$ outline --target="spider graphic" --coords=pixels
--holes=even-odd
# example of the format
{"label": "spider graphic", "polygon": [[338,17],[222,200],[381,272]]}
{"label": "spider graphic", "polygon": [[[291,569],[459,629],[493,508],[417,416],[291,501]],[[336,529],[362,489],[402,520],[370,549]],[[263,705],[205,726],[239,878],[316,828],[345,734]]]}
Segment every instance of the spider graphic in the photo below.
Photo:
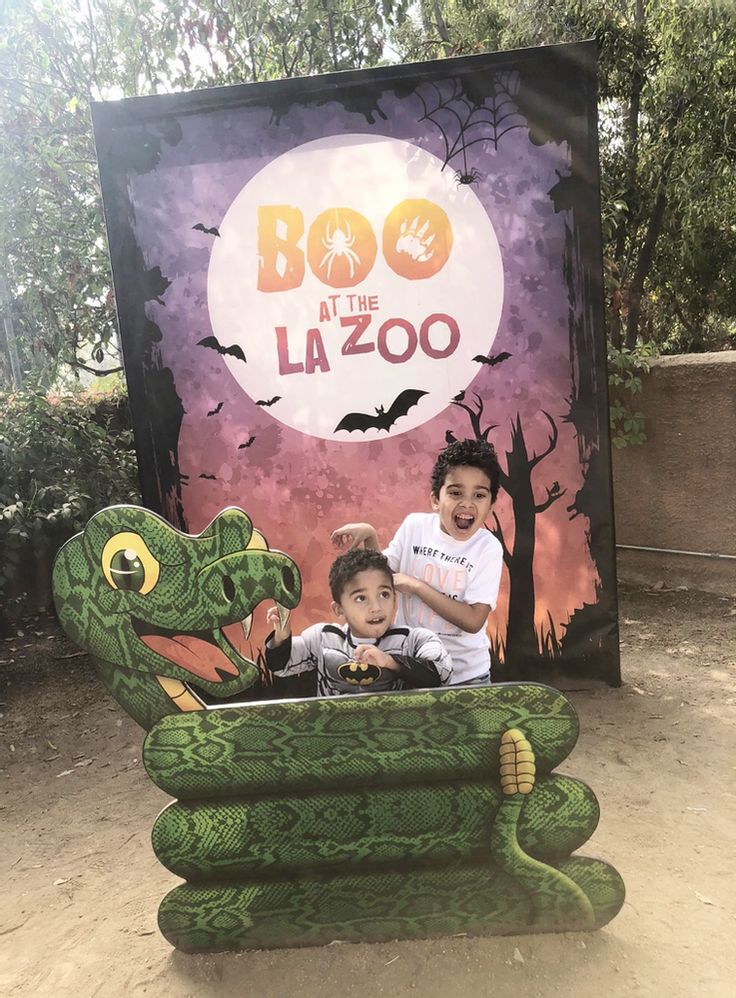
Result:
{"label": "spider graphic", "polygon": [[478,182],[481,178],[481,175],[477,168],[473,168],[468,172],[463,172],[460,170],[455,171],[456,186],[466,185],[471,185]]}
{"label": "spider graphic", "polygon": [[355,242],[355,237],[352,233],[349,223],[345,222],[345,231],[339,226],[333,231],[329,222],[326,231],[326,237],[321,240],[327,251],[320,262],[320,268],[327,264],[327,277],[331,277],[331,267],[336,258],[343,257],[348,261],[350,278],[354,278],[355,264],[360,264],[360,258],[352,248]]}

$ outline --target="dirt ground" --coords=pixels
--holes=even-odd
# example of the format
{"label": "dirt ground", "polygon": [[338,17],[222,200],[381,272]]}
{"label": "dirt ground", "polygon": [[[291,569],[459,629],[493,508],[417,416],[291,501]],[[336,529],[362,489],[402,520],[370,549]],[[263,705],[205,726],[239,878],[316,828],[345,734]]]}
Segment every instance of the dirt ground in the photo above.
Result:
{"label": "dirt ground", "polygon": [[148,779],[140,763],[142,731],[107,697],[87,661],[42,617],[27,621],[0,643],[1,821],[0,994],[10,996],[164,996],[168,998],[256,995],[260,998],[370,998],[376,995],[461,996],[646,996],[732,998],[736,979],[736,692],[736,599],[661,588],[621,592],[622,688],[568,692],[581,717],[581,741],[561,769],[587,781],[602,805],[600,827],[581,852],[607,859],[623,874],[629,896],[620,915],[598,933],[397,942],[192,957],[172,951],[155,926],[158,902],[177,881],[155,859],[148,840],[152,821],[167,799]]}

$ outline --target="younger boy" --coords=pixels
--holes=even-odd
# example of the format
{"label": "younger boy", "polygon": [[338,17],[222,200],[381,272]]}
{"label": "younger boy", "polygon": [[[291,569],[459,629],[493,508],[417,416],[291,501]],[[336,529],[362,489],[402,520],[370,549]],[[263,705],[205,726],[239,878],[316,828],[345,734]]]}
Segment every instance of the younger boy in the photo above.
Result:
{"label": "younger boy", "polygon": [[[453,665],[452,685],[488,685],[490,681],[490,645],[485,628],[489,612],[495,608],[503,563],[503,548],[493,534],[484,527],[499,489],[500,469],[493,447],[485,441],[463,440],[451,443],[438,456],[431,475],[431,513],[413,513],[406,517],[385,552],[394,576],[394,586],[401,595],[396,623],[411,627],[420,626],[435,631],[451,654]],[[332,540],[338,547],[363,545],[370,550],[381,549],[375,529],[368,523],[347,524],[333,532]]]}
{"label": "younger boy", "polygon": [[279,677],[313,670],[317,671],[317,695],[322,696],[404,689],[436,687],[448,682],[452,672],[451,658],[435,634],[423,629],[392,625],[396,607],[396,595],[391,571],[384,555],[374,550],[354,549],[337,558],[331,568],[329,578],[333,612],[346,623],[340,625],[321,623],[310,626],[299,637],[293,637],[288,622],[283,622],[276,607],[267,610],[267,619],[274,629],[266,640],[265,653],[267,668]]}

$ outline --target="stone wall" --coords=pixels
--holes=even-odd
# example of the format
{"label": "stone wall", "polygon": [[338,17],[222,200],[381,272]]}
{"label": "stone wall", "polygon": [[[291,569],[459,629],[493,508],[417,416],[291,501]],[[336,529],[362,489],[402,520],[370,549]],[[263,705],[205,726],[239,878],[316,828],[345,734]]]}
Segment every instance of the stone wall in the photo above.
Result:
{"label": "stone wall", "polygon": [[[637,397],[636,408],[645,414],[647,443],[614,451],[613,466],[616,544],[736,556],[736,351],[658,358],[644,379],[641,398]],[[618,549],[618,579],[651,585],[662,580],[667,587],[683,586],[736,595],[736,558],[730,559]]]}

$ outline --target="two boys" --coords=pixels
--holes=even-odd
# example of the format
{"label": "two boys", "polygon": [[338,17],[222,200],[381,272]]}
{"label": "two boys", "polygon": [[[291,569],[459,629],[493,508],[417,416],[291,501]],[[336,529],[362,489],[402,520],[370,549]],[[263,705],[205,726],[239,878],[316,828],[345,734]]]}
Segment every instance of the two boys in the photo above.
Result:
{"label": "two boys", "polygon": [[[384,622],[384,631],[422,629],[439,637],[452,658],[452,673],[443,678],[440,669],[434,666],[441,683],[452,685],[488,685],[490,681],[489,639],[484,628],[490,611],[495,608],[503,563],[502,545],[484,526],[499,489],[500,471],[494,448],[484,441],[465,440],[452,443],[441,452],[432,470],[430,498],[432,513],[413,513],[406,517],[384,553],[393,576],[393,590],[401,594],[395,628],[391,628],[391,615]],[[380,552],[376,530],[368,523],[345,524],[332,533],[333,544],[353,550],[363,545],[366,552]],[[389,671],[360,689],[393,689],[408,685],[436,685],[440,683],[416,682],[417,670],[410,678],[383,664],[380,668]],[[304,670],[274,659],[266,644],[267,665],[280,664],[277,674]],[[322,631],[310,634],[310,642],[321,640],[332,625],[314,625]],[[333,590],[333,610],[344,613],[345,609]],[[321,668],[314,657],[306,668]],[[336,692],[355,692],[355,685]],[[269,611],[269,620],[275,625],[274,611]],[[388,684],[378,687],[372,684],[378,680]],[[315,630],[309,627],[302,637]]]}

